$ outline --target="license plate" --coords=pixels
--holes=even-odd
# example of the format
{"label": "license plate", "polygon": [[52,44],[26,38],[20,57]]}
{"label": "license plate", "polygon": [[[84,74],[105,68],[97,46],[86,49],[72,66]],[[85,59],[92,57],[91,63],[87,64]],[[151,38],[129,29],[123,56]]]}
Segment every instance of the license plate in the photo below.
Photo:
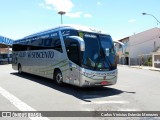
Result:
{"label": "license plate", "polygon": [[101,85],[107,85],[109,83],[107,81],[103,81],[102,83],[101,81]]}

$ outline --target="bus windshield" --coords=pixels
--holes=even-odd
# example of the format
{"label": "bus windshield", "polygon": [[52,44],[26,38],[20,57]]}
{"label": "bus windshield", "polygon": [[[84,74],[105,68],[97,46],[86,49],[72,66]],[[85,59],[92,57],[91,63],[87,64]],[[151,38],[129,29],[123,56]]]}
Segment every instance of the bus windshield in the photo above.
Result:
{"label": "bus windshield", "polygon": [[[85,51],[83,55],[82,65],[86,68],[96,70],[111,70],[116,69],[117,65],[116,64],[115,54],[114,45],[111,36],[107,35],[84,33],[83,38],[85,42]],[[107,51],[107,55],[106,53]]]}

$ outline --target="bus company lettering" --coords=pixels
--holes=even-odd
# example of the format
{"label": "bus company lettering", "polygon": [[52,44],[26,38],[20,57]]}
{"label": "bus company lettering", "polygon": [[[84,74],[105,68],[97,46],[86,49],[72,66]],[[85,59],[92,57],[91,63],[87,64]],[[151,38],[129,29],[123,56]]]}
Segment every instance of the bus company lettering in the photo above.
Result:
{"label": "bus company lettering", "polygon": [[29,52],[28,54],[28,58],[53,58],[54,56],[54,52],[52,51],[44,51],[40,52]]}
{"label": "bus company lettering", "polygon": [[22,58],[26,56],[26,52],[19,52],[19,57],[23,57]]}

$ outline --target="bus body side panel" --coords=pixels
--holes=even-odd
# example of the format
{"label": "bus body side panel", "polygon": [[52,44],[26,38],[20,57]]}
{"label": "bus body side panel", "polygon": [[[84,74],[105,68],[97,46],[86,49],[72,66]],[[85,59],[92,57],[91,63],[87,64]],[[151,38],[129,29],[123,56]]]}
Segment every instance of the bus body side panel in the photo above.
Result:
{"label": "bus body side panel", "polygon": [[20,64],[22,68],[23,72],[24,72],[40,76],[48,78],[53,79],[53,77],[54,69],[57,68],[61,70],[63,74],[63,70],[67,69],[66,68],[66,65],[68,65],[68,63],[66,63],[66,59],[67,60],[63,54],[63,53],[60,52],[52,49],[49,50],[41,50],[27,51],[13,52],[13,62],[12,67],[14,70],[18,70],[18,64]]}
{"label": "bus body side panel", "polygon": [[79,69],[80,67],[70,60],[69,59],[67,53],[65,44],[64,39],[65,34],[61,31],[63,30],[60,30],[59,33],[61,41],[62,47],[64,52],[63,54],[66,59],[65,63],[66,61],[65,69],[62,69],[63,81],[63,82],[77,86],[81,85],[80,84],[80,79],[79,77],[80,73]]}
{"label": "bus body side panel", "polygon": [[[12,60],[12,67],[14,70],[18,70],[18,64],[19,64],[23,65],[25,60],[23,59],[25,58],[21,57],[22,52],[18,51],[19,52],[14,52],[13,50],[12,55],[13,53]],[[25,68],[24,66],[23,70]]]}
{"label": "bus body side panel", "polygon": [[26,52],[28,53],[28,58],[25,60],[28,60],[24,62],[27,64],[23,67],[25,67],[25,71],[28,73],[34,74],[40,76],[49,78],[53,79],[53,72],[54,66],[58,61],[57,62],[58,58],[60,61],[61,59],[57,57],[57,52],[59,52],[52,49],[47,49],[49,50],[38,50],[30,51]]}
{"label": "bus body side panel", "polygon": [[[64,82],[70,84],[77,86],[80,86],[80,76],[79,78],[80,75],[79,66],[72,62],[72,61],[69,60],[67,61],[68,65],[66,66],[66,70],[64,72]],[[76,67],[73,67],[74,66]]]}
{"label": "bus body side panel", "polygon": [[18,70],[18,69],[17,66],[18,68],[17,57],[17,52],[12,51],[12,67],[14,70]]}
{"label": "bus body side panel", "polygon": [[[64,46],[62,40],[60,38],[58,29],[55,31],[53,31],[43,35],[41,35],[42,37],[46,35],[50,35],[54,38],[52,39],[60,39],[62,50],[61,52],[57,50],[51,49],[30,50],[29,46],[26,51],[18,51],[14,52],[13,50],[13,62],[12,66],[14,70],[18,70],[18,64],[21,64],[22,68],[22,71],[25,72],[33,74],[40,76],[49,78],[53,79],[54,68],[59,68],[62,72],[65,66],[63,63],[66,59],[66,56],[64,50]],[[57,43],[53,43],[51,44],[55,44]],[[38,37],[40,36],[35,36]],[[29,37],[28,39],[30,39]],[[36,42],[35,43],[36,45]],[[62,73],[63,75],[63,72]]]}

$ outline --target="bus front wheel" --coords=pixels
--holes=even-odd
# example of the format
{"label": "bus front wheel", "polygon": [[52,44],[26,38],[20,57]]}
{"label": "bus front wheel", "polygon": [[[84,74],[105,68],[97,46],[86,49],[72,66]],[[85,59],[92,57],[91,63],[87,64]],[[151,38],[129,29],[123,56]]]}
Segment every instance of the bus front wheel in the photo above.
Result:
{"label": "bus front wheel", "polygon": [[56,70],[54,73],[54,80],[58,85],[62,85],[63,83],[63,78],[62,74],[60,70]]}

